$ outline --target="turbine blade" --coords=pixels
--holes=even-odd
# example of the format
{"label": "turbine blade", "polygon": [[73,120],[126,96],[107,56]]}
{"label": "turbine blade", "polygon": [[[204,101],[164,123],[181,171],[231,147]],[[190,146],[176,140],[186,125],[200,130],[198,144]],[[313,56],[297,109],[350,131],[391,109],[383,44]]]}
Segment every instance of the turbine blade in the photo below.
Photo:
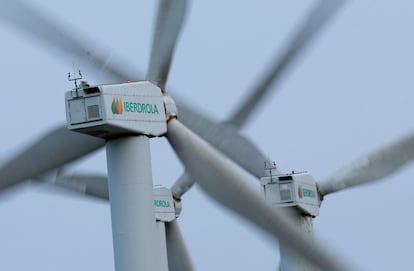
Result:
{"label": "turbine blade", "polygon": [[[265,171],[264,166],[265,162],[270,163],[270,160],[261,152],[257,146],[248,139],[239,133],[232,125],[225,123],[218,123],[209,119],[201,114],[190,109],[183,103],[177,103],[179,108],[180,118],[183,124],[190,128],[198,135],[231,159],[254,176],[260,178],[264,176]],[[191,188],[195,181],[193,177],[186,171],[174,184],[171,189],[174,197],[178,199]]]}
{"label": "turbine blade", "polygon": [[129,68],[125,61],[114,62],[112,56],[110,59],[111,54],[98,47],[99,43],[86,39],[84,35],[80,35],[78,31],[69,32],[67,27],[63,27],[62,23],[23,1],[17,0],[3,2],[0,11],[0,18],[22,32],[24,34],[49,47],[53,47],[71,58],[86,64],[93,68],[98,72],[102,72],[112,80],[122,81],[139,79],[143,77],[133,69]]}
{"label": "turbine blade", "polygon": [[295,61],[317,35],[323,27],[327,24],[328,20],[332,18],[334,14],[345,1],[346,0],[320,0],[315,7],[305,19],[284,49],[281,57],[277,56],[264,76],[258,81],[257,85],[250,94],[240,105],[235,111],[229,119],[230,123],[239,128],[245,124],[251,116],[259,107],[258,105],[263,101],[265,96],[272,90],[275,90],[274,85],[282,80],[288,69],[292,67]]}
{"label": "turbine blade", "polygon": [[190,271],[194,270],[194,269],[189,253],[185,244],[184,239],[181,233],[177,220],[173,220],[173,221],[165,224],[166,228],[167,253],[168,257],[168,265],[170,271]]}
{"label": "turbine blade", "polygon": [[413,133],[403,138],[368,155],[357,160],[345,167],[337,171],[319,183],[319,189],[322,196],[355,186],[377,181],[395,172],[414,159],[414,133]]}
{"label": "turbine blade", "polygon": [[337,257],[332,257],[317,244],[303,235],[292,223],[281,209],[278,209],[271,206],[256,192],[247,184],[252,178],[244,171],[229,159],[228,159],[195,134],[188,129],[177,120],[171,120],[168,124],[167,138],[181,160],[189,171],[192,176],[197,176],[196,181],[207,194],[225,207],[233,211],[256,225],[268,233],[307,258],[312,263],[324,270],[352,270],[339,263]]}
{"label": "turbine blade", "polygon": [[[124,70],[125,65],[114,66],[107,63],[106,58],[108,54],[91,49],[85,44],[98,44],[95,42],[79,42],[86,40],[83,38],[72,38],[80,34],[68,33],[60,27],[61,23],[22,1],[18,0],[14,1],[7,1],[0,11],[0,18],[4,19],[25,33],[49,46],[55,47],[59,51],[77,59],[84,61],[86,60],[98,71],[105,67],[104,72],[112,79],[122,81],[132,78],[132,74]],[[181,118],[184,123],[193,129],[202,136],[210,131],[209,135],[203,137],[209,142],[237,161],[250,172],[256,176],[260,176],[263,172],[263,165],[268,159],[258,151],[253,151],[256,147],[246,139],[240,138],[236,131],[231,131],[231,128],[222,126],[224,130],[221,134],[220,129],[215,122],[206,119],[196,112],[192,111],[183,103],[179,103],[179,109],[184,112]],[[173,46],[185,13],[186,1],[181,0],[175,1],[169,1],[163,0],[160,5],[160,14],[166,16],[159,16],[157,31],[154,37],[154,47],[152,52],[154,60],[157,65],[161,65],[161,60],[163,59],[155,48],[156,44],[159,44],[157,48],[163,52],[169,52],[170,55],[166,57],[168,63],[171,59],[172,49],[165,45],[169,42]],[[171,19],[176,25],[175,31],[177,32],[175,37],[172,32],[165,36],[163,33],[169,31],[168,27]],[[239,143],[229,144],[233,135],[238,137]],[[244,146],[241,152],[237,152],[233,155],[230,154],[232,149],[238,149],[240,146]],[[230,135],[225,144],[221,139],[224,134]],[[176,19],[173,15],[177,13],[181,14]],[[139,74],[134,72],[135,78],[139,78]],[[168,11],[169,5],[173,5],[172,9]],[[73,33],[79,33],[77,30]],[[252,164],[249,160],[254,161]]]}
{"label": "turbine blade", "polygon": [[48,133],[38,140],[34,142],[27,148],[23,151],[18,153],[14,158],[6,162],[0,166],[0,190],[19,183],[28,179],[33,178],[81,157],[105,145],[105,140],[82,134],[70,131],[65,126],[61,126]]}
{"label": "turbine blade", "polygon": [[178,106],[180,121],[205,140],[230,158],[254,176],[260,178],[264,176],[265,169],[264,166],[265,162],[270,162],[266,155],[262,153],[256,145],[244,136],[239,133],[234,126],[224,123],[218,123],[209,119],[203,115],[193,110],[191,110],[184,104],[179,103]]}
{"label": "turbine blade", "polygon": [[155,30],[153,40],[151,55],[147,77],[147,79],[160,87],[164,92],[173,54],[179,33],[180,33],[186,12],[187,4],[187,0],[160,0]]}
{"label": "turbine blade", "polygon": [[192,187],[195,182],[193,178],[191,178],[191,177],[187,171],[185,171],[173,185],[170,190],[171,190],[172,194],[175,199],[181,199],[182,196]]}
{"label": "turbine blade", "polygon": [[108,184],[108,180],[107,176],[103,175],[98,175],[76,174],[69,175],[57,176],[56,180],[53,183],[57,185],[80,193],[97,198],[103,200],[109,200]]}
{"label": "turbine blade", "polygon": [[[57,176],[56,180],[52,180],[52,183],[79,193],[94,197],[103,200],[109,200],[107,177],[108,176],[102,175],[73,174],[71,175]],[[168,263],[170,271],[190,271],[194,270],[191,260],[178,224],[176,220],[171,221],[173,222],[166,223],[166,236],[168,256]]]}

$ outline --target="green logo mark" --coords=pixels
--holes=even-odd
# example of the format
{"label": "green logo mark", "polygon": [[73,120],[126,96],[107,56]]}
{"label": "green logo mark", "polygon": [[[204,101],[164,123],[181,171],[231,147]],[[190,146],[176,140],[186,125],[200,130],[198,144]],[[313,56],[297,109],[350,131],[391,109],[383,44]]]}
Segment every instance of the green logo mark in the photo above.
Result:
{"label": "green logo mark", "polygon": [[125,113],[123,112],[136,113],[155,114],[159,114],[159,112],[158,108],[156,104],[149,104],[133,102],[123,102],[121,98],[113,98],[113,100],[111,104],[111,110],[113,114],[119,115],[123,115]]}
{"label": "green logo mark", "polygon": [[132,102],[125,102],[123,103],[125,111],[126,112],[134,112],[138,113],[155,114],[159,114],[159,111],[156,104],[148,104]]}
{"label": "green logo mark", "polygon": [[123,113],[123,106],[122,99],[116,99],[114,97],[111,105],[111,110],[113,114],[117,114],[122,115]]}
{"label": "green logo mark", "polygon": [[154,206],[156,207],[169,208],[170,206],[170,205],[169,201],[163,200],[154,200]]}
{"label": "green logo mark", "polygon": [[310,198],[316,198],[315,192],[312,190],[301,187],[303,186],[301,184],[298,189],[299,198],[307,197]]}
{"label": "green logo mark", "polygon": [[314,191],[307,189],[303,188],[303,195],[304,197],[315,198],[316,196],[314,192]]}

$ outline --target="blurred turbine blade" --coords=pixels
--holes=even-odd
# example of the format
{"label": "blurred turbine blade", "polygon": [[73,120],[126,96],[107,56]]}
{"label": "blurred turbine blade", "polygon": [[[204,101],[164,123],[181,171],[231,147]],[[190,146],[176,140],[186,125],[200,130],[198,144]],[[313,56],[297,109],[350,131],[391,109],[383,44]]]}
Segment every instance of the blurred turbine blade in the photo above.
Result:
{"label": "blurred turbine blade", "polygon": [[[224,123],[218,123],[209,119],[198,112],[190,110],[188,107],[181,103],[178,103],[180,118],[183,124],[190,128],[198,135],[231,159],[255,177],[260,178],[264,176],[265,169],[264,166],[265,162],[271,163],[270,161],[259,149],[259,148],[248,139],[239,133],[232,125]],[[197,176],[192,176],[186,171],[174,184],[171,189],[174,197],[178,199],[191,188],[195,181],[194,178]],[[276,174],[281,172],[275,171]]]}
{"label": "blurred turbine blade", "polygon": [[0,18],[19,30],[40,42],[49,47],[53,47],[62,53],[77,61],[79,60],[95,69],[98,72],[102,72],[112,80],[122,81],[133,80],[141,78],[139,73],[129,68],[125,61],[120,61],[116,64],[108,60],[111,54],[104,50],[98,48],[99,43],[90,41],[80,36],[78,31],[69,32],[67,27],[63,27],[63,25],[56,20],[25,2],[18,0],[3,1],[0,11]]}
{"label": "blurred turbine blade", "polygon": [[[21,1],[7,1],[0,11],[0,17],[11,23],[14,26],[49,46],[53,46],[71,57],[84,61],[88,61],[98,71],[105,67],[106,74],[112,79],[122,81],[133,78],[139,77],[139,74],[134,72],[135,77],[131,77],[132,73],[125,72],[124,65],[115,66],[106,64],[106,53],[98,53],[86,46],[86,44],[98,44],[95,42],[85,42],[81,43],[82,38],[72,38],[79,35],[70,34],[58,27],[59,23],[45,14]],[[190,127],[212,144],[237,161],[242,166],[246,168],[249,172],[258,177],[262,175],[264,161],[268,160],[265,156],[258,151],[256,146],[223,124],[217,127],[217,123],[208,120],[190,109],[183,102],[178,105],[183,114],[181,116],[183,123]],[[185,13],[186,1],[181,0],[175,1],[170,1],[162,0],[160,4],[159,18],[157,28],[156,35],[154,35],[154,46],[151,59],[155,58],[154,63],[159,63],[151,69],[155,72],[164,64],[160,63],[163,59],[169,63],[171,61],[172,51]],[[169,31],[170,19],[175,23],[175,34]],[[231,149],[239,149],[240,146],[245,146],[233,155]],[[169,70],[161,69],[159,75],[165,74]],[[221,137],[225,134],[230,135],[224,142]],[[232,140],[233,135],[237,137],[237,143]],[[166,53],[166,57],[160,57],[162,52]],[[172,44],[172,48],[167,46],[168,42]],[[172,16],[176,13],[181,15],[177,17]],[[203,135],[210,131],[208,136]],[[168,10],[170,5],[172,5],[172,9]],[[223,132],[220,132],[221,127],[223,127]],[[165,36],[163,32],[169,32]]]}
{"label": "blurred turbine blade", "polygon": [[192,262],[179,227],[177,220],[174,220],[165,224],[166,228],[167,253],[168,257],[168,265],[170,271],[192,271],[194,270]]}
{"label": "blurred turbine blade", "polygon": [[[53,183],[61,187],[86,195],[103,200],[109,200],[107,177],[105,175],[73,174],[71,175],[58,176]],[[178,224],[176,220],[166,223],[166,236],[168,256],[168,264],[171,271],[190,271],[194,270],[191,260]]]}
{"label": "blurred turbine blade", "polygon": [[105,200],[109,200],[108,183],[107,184],[108,179],[107,176],[103,175],[79,174],[72,174],[70,175],[66,175],[58,176],[53,183],[59,186],[90,196],[100,199]]}
{"label": "blurred turbine blade", "polygon": [[171,190],[172,194],[175,199],[181,199],[182,195],[186,193],[193,185],[195,181],[194,180],[189,174],[187,171],[183,173],[176,182],[175,182],[171,188]]}
{"label": "blurred turbine blade", "polygon": [[27,148],[23,151],[18,153],[14,158],[4,163],[0,166],[0,190],[29,179],[34,178],[56,168],[60,167],[66,163],[73,161],[96,150],[105,145],[105,140],[82,134],[70,131],[65,126],[61,126],[46,134],[40,139],[34,142]]}
{"label": "blurred turbine blade", "polygon": [[345,189],[355,186],[379,180],[395,172],[414,159],[414,133],[413,133],[367,156],[357,160],[345,167],[333,173],[330,177],[326,178],[319,183],[320,194],[325,195]]}
{"label": "blurred turbine blade", "polygon": [[239,128],[243,126],[246,123],[253,113],[253,111],[259,109],[259,104],[263,101],[265,96],[272,90],[274,90],[273,86],[285,76],[287,71],[295,61],[317,35],[320,30],[326,25],[328,21],[345,1],[346,0],[320,0],[315,7],[305,19],[284,49],[281,58],[278,54],[276,59],[262,78],[258,82],[256,87],[254,87],[250,94],[240,105],[229,119],[228,122]]}
{"label": "blurred turbine blade", "polygon": [[187,7],[187,0],[159,0],[159,6],[156,25],[154,33],[151,55],[147,76],[147,79],[160,87],[164,92],[172,58],[177,40],[182,27]]}
{"label": "blurred turbine blade", "polygon": [[189,171],[192,176],[196,176],[196,181],[207,194],[225,207],[231,210],[255,224],[275,238],[304,256],[312,263],[324,270],[352,270],[339,263],[338,257],[333,257],[313,241],[304,236],[293,224],[283,211],[269,205],[256,191],[252,190],[248,183],[252,178],[244,171],[229,159],[213,148],[199,137],[188,129],[177,120],[171,120],[168,124],[167,138],[181,160]]}
{"label": "blurred turbine blade", "polygon": [[182,123],[193,131],[224,154],[230,158],[254,176],[258,178],[263,177],[265,171],[264,164],[270,161],[259,149],[256,145],[237,131],[236,128],[229,124],[223,123],[218,123],[209,119],[203,115],[195,111],[193,111],[183,104],[179,103],[178,106],[179,114],[179,118]]}

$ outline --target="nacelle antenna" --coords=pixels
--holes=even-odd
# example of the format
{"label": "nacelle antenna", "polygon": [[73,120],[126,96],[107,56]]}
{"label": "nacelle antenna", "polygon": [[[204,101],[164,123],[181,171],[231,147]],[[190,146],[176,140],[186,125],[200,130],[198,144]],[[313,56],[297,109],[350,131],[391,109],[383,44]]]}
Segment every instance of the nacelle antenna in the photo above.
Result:
{"label": "nacelle antenna", "polygon": [[71,74],[69,71],[68,76],[68,81],[74,81],[76,93],[77,98],[79,96],[78,93],[78,86],[77,81],[82,79],[83,78],[80,70],[78,70],[78,76],[80,77],[76,77],[76,76],[73,78],[71,78]]}

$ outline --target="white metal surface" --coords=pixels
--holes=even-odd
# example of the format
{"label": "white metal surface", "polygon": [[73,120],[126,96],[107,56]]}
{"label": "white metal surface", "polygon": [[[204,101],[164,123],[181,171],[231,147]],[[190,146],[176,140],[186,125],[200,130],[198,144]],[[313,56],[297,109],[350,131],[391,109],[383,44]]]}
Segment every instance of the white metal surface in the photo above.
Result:
{"label": "white metal surface", "polygon": [[66,92],[66,111],[68,128],[80,132],[104,138],[109,138],[123,134],[144,134],[150,136],[159,136],[166,133],[166,117],[163,97],[160,88],[150,82],[144,81],[119,84],[104,85]]}
{"label": "white metal surface", "polygon": [[172,196],[172,194],[170,190],[164,187],[156,187],[153,189],[154,201],[154,210],[156,218],[157,221],[168,222],[170,222],[176,219],[176,213],[174,200]]}
{"label": "white metal surface", "polygon": [[157,243],[156,228],[153,201],[153,188],[150,156],[149,139],[145,136],[133,136],[109,141],[107,145],[108,183],[111,212],[115,266],[115,271],[148,270],[158,270],[157,256],[159,251]]}
{"label": "white metal surface", "polygon": [[297,207],[301,213],[315,217],[319,214],[320,203],[315,180],[308,172],[301,172],[299,173],[295,173],[279,175],[275,175],[261,178],[261,190],[266,201],[273,205],[280,207]]}

